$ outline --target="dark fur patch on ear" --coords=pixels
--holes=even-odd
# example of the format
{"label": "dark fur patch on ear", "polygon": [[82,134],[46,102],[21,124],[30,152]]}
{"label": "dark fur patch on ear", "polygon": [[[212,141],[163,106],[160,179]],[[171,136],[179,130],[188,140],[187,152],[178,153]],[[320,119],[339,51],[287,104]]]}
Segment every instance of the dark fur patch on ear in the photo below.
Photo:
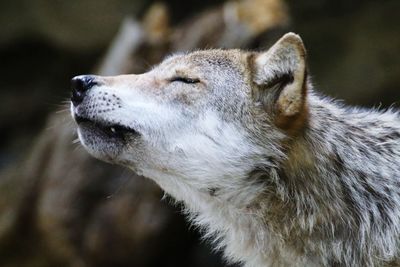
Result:
{"label": "dark fur patch on ear", "polygon": [[[271,88],[277,86],[281,89],[286,85],[291,83],[295,80],[294,79],[293,73],[289,72],[287,73],[277,74],[271,79],[261,86],[267,89],[267,88]],[[255,64],[255,60],[257,55],[253,53],[252,53],[247,56],[247,66],[250,71],[252,77],[250,79],[252,83],[254,83],[253,79],[255,74],[256,74]]]}
{"label": "dark fur patch on ear", "polygon": [[269,87],[275,86],[278,84],[282,86],[282,87],[288,84],[293,82],[294,79],[293,74],[294,73],[289,72],[288,73],[284,73],[279,75],[277,75],[272,79],[269,81],[268,81],[266,85]]}
{"label": "dark fur patch on ear", "polygon": [[272,79],[265,84],[264,87],[267,89],[275,89],[277,93],[275,95],[274,102],[276,102],[278,100],[280,92],[281,92],[284,87],[294,82],[294,77],[292,73],[282,73],[284,74],[277,75]]}

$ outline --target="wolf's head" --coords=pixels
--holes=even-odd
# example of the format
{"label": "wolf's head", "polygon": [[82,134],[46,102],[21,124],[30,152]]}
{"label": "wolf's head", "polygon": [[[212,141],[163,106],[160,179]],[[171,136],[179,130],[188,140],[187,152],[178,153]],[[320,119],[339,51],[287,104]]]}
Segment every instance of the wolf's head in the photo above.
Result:
{"label": "wolf's head", "polygon": [[249,173],[258,168],[273,168],[279,161],[284,160],[284,148],[289,139],[299,131],[307,120],[305,50],[300,37],[292,33],[288,33],[266,52],[259,53],[236,50],[210,50],[174,55],[144,74],[108,77],[92,76],[78,76],[73,79],[72,114],[78,125],[78,135],[83,145],[93,156],[106,161],[128,166],[137,172],[155,180],[167,191],[179,199],[186,198],[196,192],[231,200],[238,197],[250,187],[257,191],[259,181],[249,178]]}

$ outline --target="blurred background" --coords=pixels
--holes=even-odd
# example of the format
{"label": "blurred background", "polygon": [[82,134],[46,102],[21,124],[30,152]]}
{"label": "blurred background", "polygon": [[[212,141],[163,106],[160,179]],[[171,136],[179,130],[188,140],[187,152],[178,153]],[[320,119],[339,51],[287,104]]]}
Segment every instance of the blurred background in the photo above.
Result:
{"label": "blurred background", "polygon": [[211,47],[239,48],[259,50],[266,49],[285,32],[293,31],[301,35],[308,50],[309,67],[316,87],[321,92],[355,105],[382,107],[398,106],[400,90],[400,0],[315,0],[295,1],[273,0],[241,0],[237,1],[203,0],[157,2],[149,0],[52,0],[14,0],[0,2],[0,230],[0,266],[21,267],[73,266],[139,266],[182,266],[205,267],[229,266],[218,252],[213,251],[207,240],[201,240],[199,230],[187,223],[180,213],[181,207],[170,205],[170,200],[154,183],[116,166],[107,165],[92,158],[75,142],[76,134],[68,112],[69,80],[75,75],[89,73],[108,75],[143,72],[169,53]]}

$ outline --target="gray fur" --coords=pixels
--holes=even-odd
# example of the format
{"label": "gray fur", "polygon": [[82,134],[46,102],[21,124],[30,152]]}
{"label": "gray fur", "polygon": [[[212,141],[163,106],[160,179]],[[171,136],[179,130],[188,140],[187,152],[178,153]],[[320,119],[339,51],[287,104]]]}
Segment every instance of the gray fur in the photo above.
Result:
{"label": "gray fur", "polygon": [[[243,263],[246,267],[277,266],[396,266],[399,257],[400,217],[400,120],[398,112],[351,108],[317,94],[307,78],[305,52],[301,39],[297,35],[287,34],[265,53],[246,52],[238,50],[210,50],[172,56],[146,74],[109,77],[97,77],[99,86],[92,88],[80,105],[71,107],[73,115],[87,118],[95,123],[80,124],[78,130],[80,139],[87,150],[96,157],[126,166],[152,179],[179,202],[184,202],[189,219],[204,230],[204,236],[214,242],[217,248],[224,249],[227,260]],[[104,129],[115,124],[131,128],[141,134],[124,133],[124,138],[107,137]],[[190,75],[202,82],[190,84],[174,81],[175,75]],[[107,102],[112,108],[105,110]],[[96,129],[101,124],[103,130]]]}

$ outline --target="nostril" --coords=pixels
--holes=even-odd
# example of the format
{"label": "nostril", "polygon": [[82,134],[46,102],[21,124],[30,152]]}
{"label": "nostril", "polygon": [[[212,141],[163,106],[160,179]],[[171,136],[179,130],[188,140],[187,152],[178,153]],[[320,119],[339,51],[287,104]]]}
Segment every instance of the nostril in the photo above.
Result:
{"label": "nostril", "polygon": [[85,91],[87,88],[87,79],[84,78],[80,76],[76,77],[74,77],[71,81],[72,90],[77,91]]}
{"label": "nostril", "polygon": [[82,102],[85,96],[87,91],[96,84],[95,77],[96,76],[88,75],[80,75],[82,76],[77,76],[71,79],[71,84],[72,94],[71,99],[72,103],[76,106]]}
{"label": "nostril", "polygon": [[83,92],[76,90],[72,90],[71,100],[75,107],[76,106],[78,105],[83,101],[84,97],[84,92]]}

